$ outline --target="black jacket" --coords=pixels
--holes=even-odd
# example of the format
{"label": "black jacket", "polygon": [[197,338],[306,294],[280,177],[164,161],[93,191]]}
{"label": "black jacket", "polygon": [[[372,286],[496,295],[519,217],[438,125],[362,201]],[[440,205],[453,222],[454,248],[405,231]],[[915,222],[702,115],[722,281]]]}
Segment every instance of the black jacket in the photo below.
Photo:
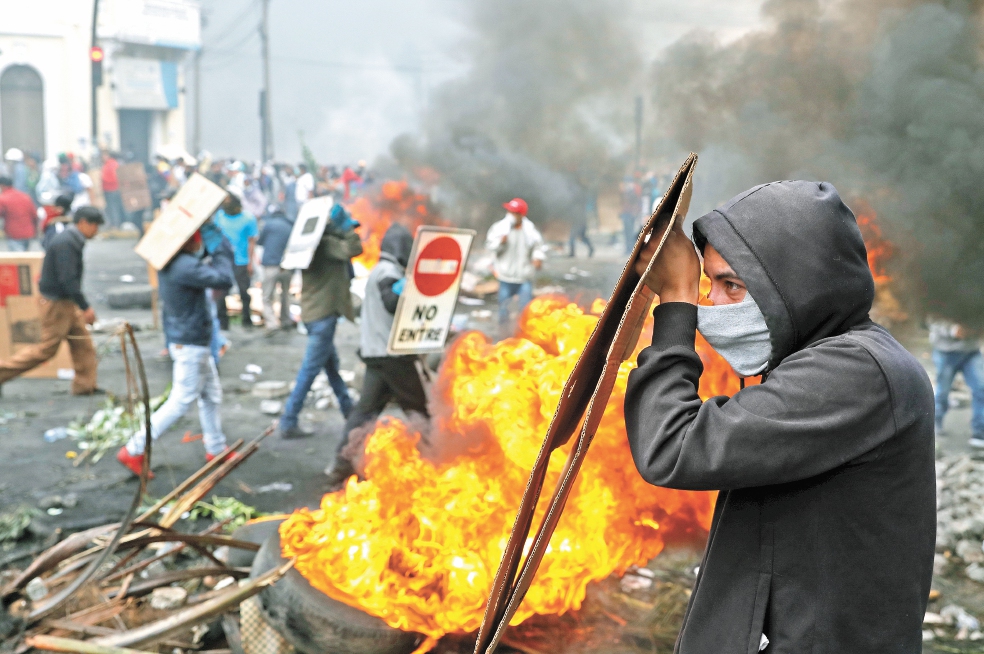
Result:
{"label": "black jacket", "polygon": [[85,310],[90,306],[80,288],[83,274],[83,251],[86,239],[73,224],[52,237],[46,249],[39,285],[40,292],[47,298],[56,300],[65,299],[75,302],[80,309]]}
{"label": "black jacket", "polygon": [[773,348],[765,383],[701,403],[696,390],[702,366],[694,348],[697,310],[692,304],[670,303],[656,307],[653,343],[639,354],[639,367],[630,374],[625,401],[626,426],[633,456],[640,473],[651,483],[672,488],[719,490],[710,536],[677,645],[680,654],[755,654],[763,631],[771,642],[766,654],[876,654],[921,652],[921,625],[931,583],[935,540],[935,486],[932,388],[922,367],[888,332],[867,319],[874,290],[863,242],[853,215],[828,183],[779,182],[753,188],[695,222],[694,233],[699,246],[709,241],[740,276],[765,315]]}

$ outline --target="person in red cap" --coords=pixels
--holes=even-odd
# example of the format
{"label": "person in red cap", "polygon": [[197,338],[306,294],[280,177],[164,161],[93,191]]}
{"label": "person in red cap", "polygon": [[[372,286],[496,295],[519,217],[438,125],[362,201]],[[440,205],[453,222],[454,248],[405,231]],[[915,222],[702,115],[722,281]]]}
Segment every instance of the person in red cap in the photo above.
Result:
{"label": "person in red cap", "polygon": [[541,234],[526,216],[528,208],[527,204],[522,198],[514,198],[503,205],[508,214],[489,228],[486,239],[486,249],[496,254],[494,273],[499,283],[498,299],[499,303],[499,319],[500,327],[509,321],[509,302],[513,296],[518,296],[520,312],[532,300],[532,281],[536,271],[540,269],[545,258],[544,241]]}

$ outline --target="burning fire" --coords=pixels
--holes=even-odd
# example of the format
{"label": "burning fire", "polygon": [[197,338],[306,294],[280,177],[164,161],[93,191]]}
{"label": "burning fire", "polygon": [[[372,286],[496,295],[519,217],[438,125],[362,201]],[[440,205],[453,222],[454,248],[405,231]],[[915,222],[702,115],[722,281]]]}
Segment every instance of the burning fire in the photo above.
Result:
{"label": "burning fire", "polygon": [[853,203],[857,208],[857,222],[867,249],[867,260],[877,288],[886,284],[891,281],[891,276],[886,273],[886,262],[894,254],[892,243],[883,236],[881,228],[878,223],[874,209],[865,201],[860,200]]}
{"label": "burning fire", "polygon": [[363,254],[353,259],[354,263],[361,264],[367,270],[371,269],[379,259],[381,241],[386,231],[393,222],[400,222],[413,234],[419,226],[426,224],[439,224],[439,220],[435,218],[429,198],[413,191],[406,181],[386,181],[382,186],[377,196],[371,198],[364,196],[360,197],[348,207],[353,217],[361,226],[359,230],[363,245]]}
{"label": "burning fire", "polygon": [[[428,635],[428,647],[444,634],[476,630],[529,473],[566,380],[604,305],[597,301],[589,312],[557,296],[535,299],[524,312],[516,337],[493,344],[479,332],[464,333],[450,348],[434,390],[443,411],[434,420],[434,437],[464,452],[438,464],[421,457],[416,446],[420,437],[398,420],[381,421],[366,443],[366,481],[350,480],[344,490],[324,497],[319,510],[296,512],[280,527],[284,554],[298,557],[297,570],[327,595],[382,618],[388,625]],[[535,580],[512,624],[517,624],[535,613],[560,614],[580,607],[588,584],[656,557],[668,538],[702,537],[710,524],[714,495],[657,488],[645,483],[635,470],[626,440],[622,407],[628,373],[635,367],[634,357],[620,366],[616,387],[570,500]],[[566,446],[551,459],[548,488],[555,484],[569,450]],[[718,393],[715,380],[702,394]]]}

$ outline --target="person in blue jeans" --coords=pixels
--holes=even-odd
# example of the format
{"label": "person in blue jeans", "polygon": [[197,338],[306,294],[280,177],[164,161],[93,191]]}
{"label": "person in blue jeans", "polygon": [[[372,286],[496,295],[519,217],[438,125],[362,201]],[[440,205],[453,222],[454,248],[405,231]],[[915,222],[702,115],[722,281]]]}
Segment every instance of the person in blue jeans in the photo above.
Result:
{"label": "person in blue jeans", "polygon": [[949,407],[949,394],[957,372],[961,373],[971,393],[971,405],[972,409],[970,446],[977,448],[984,448],[984,361],[980,349],[981,344],[979,334],[972,332],[960,324],[940,319],[929,321],[930,340],[933,350],[932,357],[937,372],[935,394],[935,421],[937,437],[945,435],[944,419]]}
{"label": "person in blue jeans", "polygon": [[486,235],[486,249],[495,254],[494,274],[499,283],[498,299],[499,303],[499,323],[502,328],[509,320],[509,302],[513,296],[518,296],[520,313],[532,299],[532,281],[535,274],[540,268],[545,257],[543,237],[526,215],[528,208],[527,203],[520,198],[515,198],[502,206],[508,211],[505,217],[491,226]]}
{"label": "person in blue jeans", "polygon": [[[223,201],[222,208],[215,213],[215,222],[231,243],[235,254],[234,274],[242,303],[242,326],[247,329],[253,327],[248,289],[250,288],[253,271],[254,250],[258,234],[258,221],[253,215],[243,210],[241,200],[235,195],[231,194]],[[213,294],[218,310],[218,318],[222,329],[229,330],[229,319],[226,307],[224,291]]]}
{"label": "person in blue jeans", "polygon": [[290,439],[307,437],[313,435],[298,426],[298,417],[314,380],[321,370],[325,370],[330,385],[338,400],[342,415],[347,418],[352,411],[353,403],[346,386],[339,373],[339,358],[334,343],[334,336],[338,321],[342,316],[354,321],[354,310],[351,302],[350,281],[350,259],[362,253],[362,243],[355,229],[357,225],[340,204],[336,204],[309,267],[302,272],[301,312],[308,335],[308,343],[300,369],[278,425],[281,438]]}

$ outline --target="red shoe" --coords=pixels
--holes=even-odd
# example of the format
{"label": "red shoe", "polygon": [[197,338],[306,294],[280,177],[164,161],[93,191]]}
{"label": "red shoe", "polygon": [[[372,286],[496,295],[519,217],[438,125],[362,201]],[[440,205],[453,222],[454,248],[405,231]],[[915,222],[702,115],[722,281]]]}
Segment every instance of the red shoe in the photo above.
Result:
{"label": "red shoe", "polygon": [[[206,462],[209,463],[213,461],[216,457],[220,456],[226,452],[229,449],[227,448],[218,454],[214,454],[206,453],[205,456]],[[233,460],[237,459],[240,455],[238,452],[234,452],[229,458],[228,460]]]}
{"label": "red shoe", "polygon": [[[141,476],[144,459],[144,455],[130,455],[125,446],[117,452],[117,460],[125,467],[138,477]],[[148,479],[154,479],[154,473],[149,470]]]}

